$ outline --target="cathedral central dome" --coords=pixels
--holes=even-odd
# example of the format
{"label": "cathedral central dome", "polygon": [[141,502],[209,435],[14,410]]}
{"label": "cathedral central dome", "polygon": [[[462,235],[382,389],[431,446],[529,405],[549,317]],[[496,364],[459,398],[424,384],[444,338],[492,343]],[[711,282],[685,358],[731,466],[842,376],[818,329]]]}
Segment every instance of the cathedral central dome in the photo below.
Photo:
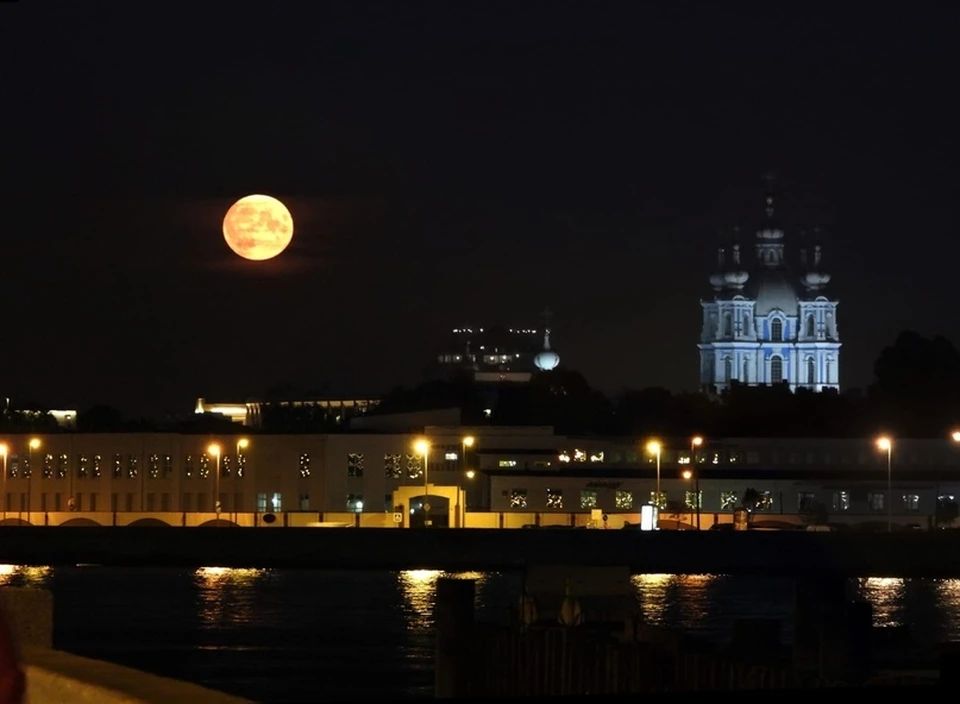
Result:
{"label": "cathedral central dome", "polygon": [[799,304],[798,288],[789,272],[782,268],[773,269],[767,268],[762,268],[752,276],[750,295],[755,301],[755,316],[762,317],[777,309],[789,315],[795,315]]}

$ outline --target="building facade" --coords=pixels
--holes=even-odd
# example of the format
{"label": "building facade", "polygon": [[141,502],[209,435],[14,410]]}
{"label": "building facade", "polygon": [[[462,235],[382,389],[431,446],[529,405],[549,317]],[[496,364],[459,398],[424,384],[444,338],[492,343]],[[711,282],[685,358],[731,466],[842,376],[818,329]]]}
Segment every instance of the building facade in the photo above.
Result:
{"label": "building facade", "polygon": [[[748,505],[756,515],[774,518],[819,511],[833,522],[884,522],[890,515],[896,523],[925,525],[936,512],[938,501],[954,502],[960,491],[960,446],[946,440],[896,440],[887,474],[886,456],[869,441],[820,439],[710,439],[693,452],[686,440],[663,440],[659,460],[625,438],[573,438],[554,434],[551,428],[427,426],[421,432],[206,436],[171,433],[14,435],[2,438],[4,520],[64,512],[96,513],[195,514],[221,513],[268,514],[402,514],[405,525],[414,525],[428,513],[455,517],[455,511],[509,514],[587,514],[599,510],[635,521],[643,504],[655,503],[675,514],[731,515],[736,507]],[[420,440],[428,442],[425,460]]]}
{"label": "building facade", "polygon": [[838,302],[829,298],[826,290],[831,278],[823,267],[821,246],[815,243],[811,259],[805,249],[800,250],[798,275],[786,256],[783,230],[776,224],[773,195],[766,197],[766,220],[756,234],[753,262],[748,265],[738,242],[733,243],[730,259],[723,248],[719,249],[717,271],[709,278],[714,294],[712,300],[701,301],[703,319],[700,344],[700,386],[706,390],[724,391],[734,382],[749,385],[788,384],[790,389],[805,388],[815,391],[839,390],[839,362],[840,342],[837,318]]}

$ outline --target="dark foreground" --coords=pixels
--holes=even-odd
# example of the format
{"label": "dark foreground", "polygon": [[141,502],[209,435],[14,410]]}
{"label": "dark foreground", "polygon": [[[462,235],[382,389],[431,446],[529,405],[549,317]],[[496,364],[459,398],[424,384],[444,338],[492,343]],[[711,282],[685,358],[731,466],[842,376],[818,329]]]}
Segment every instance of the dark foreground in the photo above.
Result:
{"label": "dark foreground", "polygon": [[72,565],[201,567],[206,566],[280,568],[410,570],[433,569],[452,571],[521,569],[531,564],[627,565],[634,573],[715,574],[781,576],[824,574],[855,577],[960,577],[960,560],[948,557],[960,554],[960,532],[874,534],[781,532],[657,532],[585,530],[580,531],[439,529],[435,530],[295,528],[286,529],[186,528],[4,527],[0,529],[0,563],[27,565]]}

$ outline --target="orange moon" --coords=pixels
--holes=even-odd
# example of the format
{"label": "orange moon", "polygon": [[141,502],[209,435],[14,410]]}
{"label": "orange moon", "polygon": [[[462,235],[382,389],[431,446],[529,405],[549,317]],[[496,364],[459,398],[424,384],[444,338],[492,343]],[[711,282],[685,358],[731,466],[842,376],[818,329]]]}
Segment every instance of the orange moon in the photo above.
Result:
{"label": "orange moon", "polygon": [[292,240],[294,229],[292,215],[281,201],[269,195],[247,195],[235,202],[228,210],[223,221],[223,234],[227,244],[233,252],[246,259],[254,261],[263,261],[276,257],[286,249]]}

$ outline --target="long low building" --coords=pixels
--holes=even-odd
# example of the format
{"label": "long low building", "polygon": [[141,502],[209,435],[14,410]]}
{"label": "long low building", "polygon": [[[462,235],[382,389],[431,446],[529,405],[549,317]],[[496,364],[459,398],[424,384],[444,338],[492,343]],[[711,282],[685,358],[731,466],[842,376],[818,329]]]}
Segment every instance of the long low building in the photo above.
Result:
{"label": "long low building", "polygon": [[[597,511],[617,517],[612,522],[637,521],[642,504],[657,503],[681,522],[692,522],[699,503],[702,525],[729,521],[736,507],[747,505],[758,515],[795,518],[806,514],[844,521],[882,521],[926,525],[941,504],[960,494],[960,446],[948,440],[896,440],[888,457],[872,440],[711,438],[693,449],[687,439],[661,439],[659,460],[639,443],[623,438],[573,438],[556,434],[548,427],[422,426],[415,432],[372,432],[266,435],[238,426],[238,435],[60,433],[1,437],[4,520],[50,513],[224,513],[260,515],[305,512],[324,514],[380,514],[401,525],[501,525],[479,514],[513,515],[506,523],[577,523]],[[418,439],[427,443],[427,469]]]}

